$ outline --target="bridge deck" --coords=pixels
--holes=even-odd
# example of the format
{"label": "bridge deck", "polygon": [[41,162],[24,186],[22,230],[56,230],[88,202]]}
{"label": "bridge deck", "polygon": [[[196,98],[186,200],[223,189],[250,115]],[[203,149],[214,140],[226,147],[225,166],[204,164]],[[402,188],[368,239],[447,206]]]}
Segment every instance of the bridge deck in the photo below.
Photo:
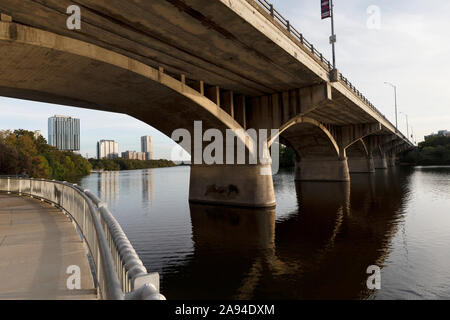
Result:
{"label": "bridge deck", "polygon": [[[48,204],[29,198],[0,194],[0,299],[96,299],[96,292],[87,256],[87,250],[69,219],[57,209]],[[72,265],[80,266],[81,274],[81,290],[68,290],[67,285],[67,280],[71,275],[66,273],[67,268]]]}

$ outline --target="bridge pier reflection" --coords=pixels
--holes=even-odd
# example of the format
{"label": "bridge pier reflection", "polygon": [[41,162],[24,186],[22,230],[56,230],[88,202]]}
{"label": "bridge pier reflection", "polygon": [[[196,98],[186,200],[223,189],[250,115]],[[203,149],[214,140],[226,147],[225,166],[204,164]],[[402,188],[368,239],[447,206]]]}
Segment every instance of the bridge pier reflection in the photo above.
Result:
{"label": "bridge pier reflection", "polygon": [[[275,236],[275,219],[276,213],[274,208],[266,208],[257,210],[248,208],[227,208],[209,205],[190,204],[191,215],[191,219],[193,227],[193,239],[196,245],[203,249],[211,246],[233,249],[233,251],[242,249],[247,250],[250,248],[259,249],[268,249],[273,248]],[[243,242],[246,245],[242,246]]]}
{"label": "bridge pier reflection", "polygon": [[374,293],[366,289],[366,270],[369,265],[383,266],[391,240],[402,220],[402,206],[406,179],[396,170],[383,171],[371,175],[355,175],[350,182],[295,182],[297,209],[286,216],[276,217],[275,209],[230,208],[209,205],[191,204],[192,237],[194,244],[194,255],[188,262],[177,267],[176,275],[172,272],[163,276],[162,286],[168,298],[237,299],[256,299],[260,298],[289,299],[346,299],[365,298]]}

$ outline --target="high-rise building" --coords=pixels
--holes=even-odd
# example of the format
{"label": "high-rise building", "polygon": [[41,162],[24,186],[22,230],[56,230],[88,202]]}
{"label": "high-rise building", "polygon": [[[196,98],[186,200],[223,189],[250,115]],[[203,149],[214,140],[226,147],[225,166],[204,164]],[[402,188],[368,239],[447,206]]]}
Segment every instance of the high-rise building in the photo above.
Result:
{"label": "high-rise building", "polygon": [[66,116],[56,115],[49,118],[48,121],[48,144],[54,146],[60,150],[79,151],[80,149],[80,120],[75,118],[70,117]]}
{"label": "high-rise building", "polygon": [[114,159],[118,158],[119,153],[118,148],[118,143],[113,140],[100,140],[97,144],[97,159]]}
{"label": "high-rise building", "polygon": [[153,146],[152,137],[150,136],[142,136],[141,139],[141,152],[145,153],[146,155],[145,160],[152,160],[153,158]]}

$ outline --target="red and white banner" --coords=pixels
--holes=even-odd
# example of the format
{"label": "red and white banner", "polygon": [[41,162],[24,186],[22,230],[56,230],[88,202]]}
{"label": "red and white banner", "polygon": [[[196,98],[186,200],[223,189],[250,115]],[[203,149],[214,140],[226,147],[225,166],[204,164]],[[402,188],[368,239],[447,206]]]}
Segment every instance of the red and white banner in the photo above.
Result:
{"label": "red and white banner", "polygon": [[331,8],[330,1],[328,0],[321,0],[321,15],[322,19],[325,19],[331,17]]}

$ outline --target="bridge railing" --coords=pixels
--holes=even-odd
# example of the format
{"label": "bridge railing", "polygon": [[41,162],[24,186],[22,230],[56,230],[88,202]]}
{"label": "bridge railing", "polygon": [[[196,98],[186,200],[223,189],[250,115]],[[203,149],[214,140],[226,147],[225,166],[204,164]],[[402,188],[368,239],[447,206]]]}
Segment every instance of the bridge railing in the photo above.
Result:
{"label": "bridge railing", "polygon": [[104,203],[88,190],[84,190],[78,186],[65,182],[51,180],[23,178],[13,176],[7,177],[2,176],[0,180],[0,192],[4,192],[30,196],[50,203],[61,209],[73,219],[87,246],[94,266],[98,296],[103,299],[114,300],[132,299],[141,300],[159,300],[166,299],[159,292],[159,276],[156,272],[149,274],[119,224],[109,211]]}
{"label": "bridge railing", "polygon": [[[296,29],[291,25],[290,21],[284,18],[274,7],[271,3],[266,0],[255,0],[265,11],[269,13],[271,17],[281,25],[305,47],[306,47],[307,51],[310,51],[313,55],[321,64],[326,70],[331,71],[333,68],[329,60],[326,59],[321,52],[320,52],[308,41],[304,38],[303,34]],[[379,111],[349,80],[340,73],[339,78],[340,82],[342,83],[355,94],[367,105],[373,110],[385,119],[388,123],[392,124],[386,117],[386,116]]]}

